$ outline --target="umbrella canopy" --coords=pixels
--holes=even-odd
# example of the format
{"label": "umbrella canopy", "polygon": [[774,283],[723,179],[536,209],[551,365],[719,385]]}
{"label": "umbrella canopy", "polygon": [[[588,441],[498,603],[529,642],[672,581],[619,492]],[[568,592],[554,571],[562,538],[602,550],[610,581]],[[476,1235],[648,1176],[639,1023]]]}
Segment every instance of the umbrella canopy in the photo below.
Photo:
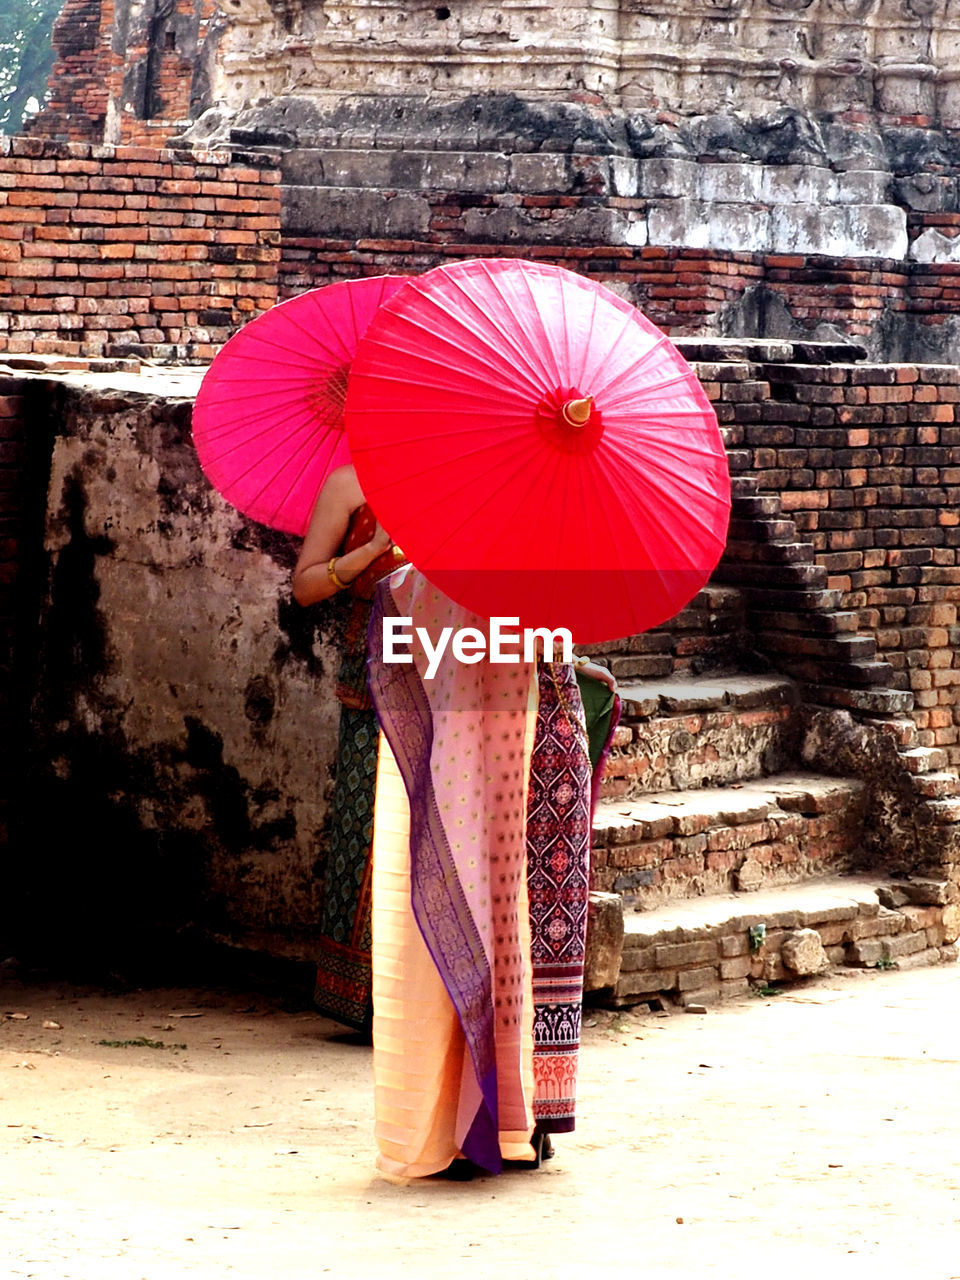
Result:
{"label": "umbrella canopy", "polygon": [[213,485],[229,502],[250,517],[273,528],[301,535],[306,531],[320,486],[331,470],[351,460],[342,422],[348,371],[359,340],[379,306],[402,286],[404,278],[385,276],[339,282],[278,304],[249,323],[225,344],[204,376],[193,413],[193,436],[202,467]]}
{"label": "umbrella canopy", "polygon": [[361,341],[351,370],[346,415],[351,451],[363,491],[381,521],[424,575],[454,600],[485,616],[519,617],[521,626],[568,627],[580,644],[635,634],[674,616],[705,582],[723,550],[730,507],[729,473],[716,416],[692,370],[666,336],[632,306],[595,282],[557,267],[518,260],[477,260],[445,265],[409,282],[378,312]]}

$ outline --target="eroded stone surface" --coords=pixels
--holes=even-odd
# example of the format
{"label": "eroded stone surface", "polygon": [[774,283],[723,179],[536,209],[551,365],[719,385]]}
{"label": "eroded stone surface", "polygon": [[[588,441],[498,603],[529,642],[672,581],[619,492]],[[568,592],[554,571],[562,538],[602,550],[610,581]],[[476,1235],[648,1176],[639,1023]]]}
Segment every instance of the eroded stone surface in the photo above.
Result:
{"label": "eroded stone surface", "polygon": [[[75,379],[62,393],[53,451],[45,551],[50,580],[41,623],[40,681],[33,711],[35,766],[31,783],[35,837],[56,861],[41,873],[75,886],[68,898],[94,950],[117,928],[126,937],[159,921],[218,933],[285,932],[286,954],[297,954],[297,934],[312,932],[319,917],[321,860],[339,707],[331,693],[338,657],[331,622],[296,606],[288,595],[294,540],[249,523],[219,497],[201,474],[189,436],[190,399],[96,389]],[[73,832],[84,831],[87,853],[81,866],[76,860]]]}
{"label": "eroded stone surface", "polygon": [[617,983],[620,973],[624,934],[623,901],[619,894],[592,892],[589,901],[587,943],[584,990],[590,992],[613,988]]}
{"label": "eroded stone surface", "polygon": [[735,874],[736,887],[741,892],[754,892],[760,889],[763,882],[763,868],[758,862],[752,859],[747,859],[737,870]]}
{"label": "eroded stone surface", "polygon": [[829,967],[829,960],[825,952],[819,933],[813,929],[802,929],[789,934],[781,945],[780,954],[784,966],[798,976],[806,976],[822,972]]}
{"label": "eroded stone surface", "polygon": [[[733,100],[741,110],[781,111],[780,127],[764,142],[790,160],[807,159],[833,145],[851,168],[868,168],[875,151],[866,144],[850,145],[841,123],[820,135],[794,122],[789,113],[816,105],[827,112],[876,112],[899,122],[938,117],[948,124],[960,120],[960,95],[949,72],[960,21],[951,5],[867,0],[855,5],[789,4],[752,0],[705,6],[694,0],[679,6],[663,0],[637,5],[620,0],[558,0],[548,8],[533,0],[495,7],[482,0],[463,0],[450,6],[389,0],[341,2],[294,0],[280,8],[263,0],[225,0],[226,27],[217,83],[218,96],[235,107],[280,97],[292,90],[316,97],[394,92],[434,94],[443,99],[474,92],[514,90],[544,98],[584,93],[622,102],[626,108],[656,107],[663,112],[724,111]],[[717,154],[741,144],[742,122],[732,113],[709,137]]]}

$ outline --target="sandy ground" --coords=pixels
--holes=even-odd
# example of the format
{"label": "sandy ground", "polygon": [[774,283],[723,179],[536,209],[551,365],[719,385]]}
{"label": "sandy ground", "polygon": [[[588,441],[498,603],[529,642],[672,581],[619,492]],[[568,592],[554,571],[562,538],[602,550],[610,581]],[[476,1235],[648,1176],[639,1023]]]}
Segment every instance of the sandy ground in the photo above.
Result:
{"label": "sandy ground", "polygon": [[[0,1279],[164,1280],[168,1277],[305,1280],[309,1277],[520,1276],[542,1280],[611,1271],[646,1277],[807,1277],[819,1267],[837,1277],[960,1278],[960,1019],[960,967],[824,978],[774,998],[753,998],[706,1014],[590,1014],[583,1053],[579,1129],[559,1142],[557,1157],[541,1169],[459,1184],[427,1180],[398,1188],[375,1174],[369,1049],[344,1040],[334,1025],[260,995],[181,989],[114,994],[56,986],[0,985]],[[105,1045],[143,1037],[164,1047]]]}

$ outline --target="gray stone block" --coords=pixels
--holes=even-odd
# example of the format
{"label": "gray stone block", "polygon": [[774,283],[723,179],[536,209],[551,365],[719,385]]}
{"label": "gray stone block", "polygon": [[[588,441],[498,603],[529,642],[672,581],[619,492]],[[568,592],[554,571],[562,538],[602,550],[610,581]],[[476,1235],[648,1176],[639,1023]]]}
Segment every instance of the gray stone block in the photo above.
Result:
{"label": "gray stone block", "polygon": [[746,954],[749,949],[747,937],[743,934],[721,936],[720,943],[720,955],[724,958],[735,958]]}
{"label": "gray stone block", "polygon": [[486,152],[477,153],[463,152],[434,152],[422,154],[422,183],[425,190],[461,192],[472,194],[490,194],[503,192],[510,189],[510,160],[505,155]]}
{"label": "gray stone block", "polygon": [[675,945],[657,946],[655,953],[655,961],[658,968],[671,968],[694,964],[717,959],[718,947],[716,941],[706,940]]}
{"label": "gray stone block", "polygon": [[639,162],[631,157],[611,156],[610,161],[611,182],[613,193],[618,197],[630,198],[639,195]]}
{"label": "gray stone block", "polygon": [[420,196],[404,193],[386,197],[382,192],[350,188],[306,187],[287,187],[283,189],[282,222],[284,231],[347,238],[419,238],[427,234],[430,218],[430,205]]}
{"label": "gray stone block", "polygon": [[895,961],[897,970],[907,970],[931,966],[941,963],[940,949],[935,947],[918,950],[912,954],[904,955]]}
{"label": "gray stone block", "polygon": [[775,207],[771,213],[770,236],[770,249],[774,252],[830,255],[840,257],[885,257],[902,260],[907,250],[906,214],[904,210],[891,205],[857,205],[835,206],[797,205]]}
{"label": "gray stone block", "polygon": [[745,954],[728,959],[722,960],[720,964],[720,976],[723,981],[746,978],[751,974],[753,963],[752,957]]}
{"label": "gray stone block", "polygon": [[675,972],[655,970],[651,971],[621,974],[616,986],[614,995],[618,998],[670,991],[676,989],[677,977]]}
{"label": "gray stone block", "polygon": [[718,1004],[722,998],[720,985],[713,985],[701,989],[684,992],[680,998],[680,1003],[684,1010],[690,1013],[705,1013],[708,1007]]}
{"label": "gray stone block", "polygon": [[957,179],[922,172],[896,180],[894,187],[898,201],[911,209],[924,212],[956,211],[957,205]]}
{"label": "gray stone block", "polygon": [[760,199],[769,204],[830,204],[836,201],[836,178],[829,169],[807,165],[763,166]]}
{"label": "gray stone block", "polygon": [[638,972],[653,970],[656,966],[654,949],[650,947],[624,947],[621,958],[620,969],[622,975],[628,972]]}
{"label": "gray stone block", "polygon": [[741,998],[747,996],[751,990],[751,984],[749,978],[724,980],[720,987],[720,996],[723,1001]]}
{"label": "gray stone block", "polygon": [[700,165],[695,161],[683,159],[656,158],[640,161],[638,165],[637,190],[639,195],[650,197],[678,197],[693,198],[698,194]]}
{"label": "gray stone block", "polygon": [[480,242],[546,244],[609,244],[639,247],[647,242],[647,226],[641,215],[621,210],[588,207],[565,210],[557,216],[538,218],[529,211],[519,207],[492,209],[468,209],[464,215],[464,228],[468,239]]}
{"label": "gray stone block", "polygon": [[897,959],[916,954],[926,948],[926,941],[925,930],[917,933],[906,933],[893,937],[885,939],[881,943],[884,956],[889,959]]}
{"label": "gray stone block", "polygon": [[757,164],[715,163],[702,165],[699,177],[699,195],[702,200],[712,202],[746,204],[758,202],[761,198],[764,168]]}
{"label": "gray stone block", "polygon": [[851,170],[836,176],[836,204],[884,204],[891,203],[892,176],[887,172],[880,170]]}
{"label": "gray stone block", "polygon": [[570,156],[561,154],[535,153],[510,156],[509,167],[509,180],[511,189],[519,192],[545,194],[553,193],[568,194],[573,184]]}
{"label": "gray stone block", "polygon": [[892,910],[907,904],[910,900],[899,885],[886,885],[877,887],[877,894],[880,904],[886,908]]}
{"label": "gray stone block", "polygon": [[866,939],[853,942],[846,950],[846,962],[851,965],[874,966],[884,956],[883,945],[879,939]]}
{"label": "gray stone block", "polygon": [[911,878],[910,880],[899,882],[896,887],[904,896],[907,902],[918,905],[946,905],[955,900],[956,892],[954,887],[949,881],[923,878]]}

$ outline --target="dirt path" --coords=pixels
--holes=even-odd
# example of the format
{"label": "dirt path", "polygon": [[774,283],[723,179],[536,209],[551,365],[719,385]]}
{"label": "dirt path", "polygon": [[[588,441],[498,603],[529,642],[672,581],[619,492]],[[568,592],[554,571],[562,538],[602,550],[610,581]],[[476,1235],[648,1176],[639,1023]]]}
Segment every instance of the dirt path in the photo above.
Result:
{"label": "dirt path", "polygon": [[[258,996],[193,990],[155,990],[117,996],[71,988],[0,985],[0,1277],[46,1280],[165,1280],[169,1277],[306,1280],[316,1277],[512,1276],[543,1280],[609,1271],[648,1278],[805,1276],[822,1267],[837,1277],[960,1278],[960,1020],[960,967],[825,979],[773,999],[752,999],[703,1015],[591,1015],[583,1057],[579,1127],[544,1169],[459,1184],[430,1181],[399,1188],[378,1178],[373,1169],[370,1051],[339,1039],[333,1025]],[[164,1047],[104,1045],[143,1037]]]}

